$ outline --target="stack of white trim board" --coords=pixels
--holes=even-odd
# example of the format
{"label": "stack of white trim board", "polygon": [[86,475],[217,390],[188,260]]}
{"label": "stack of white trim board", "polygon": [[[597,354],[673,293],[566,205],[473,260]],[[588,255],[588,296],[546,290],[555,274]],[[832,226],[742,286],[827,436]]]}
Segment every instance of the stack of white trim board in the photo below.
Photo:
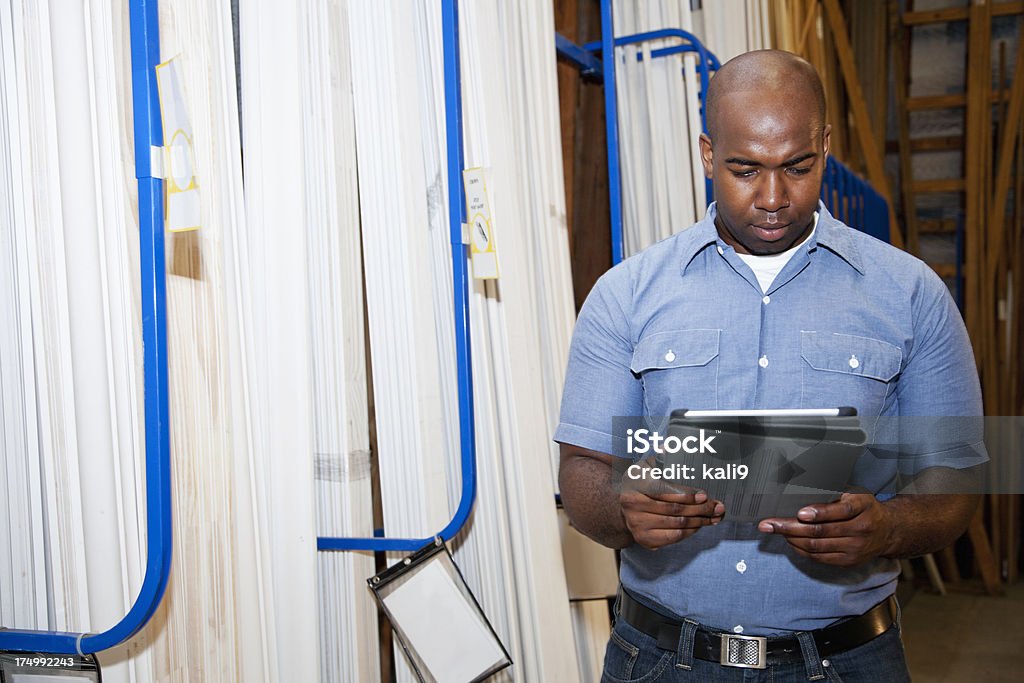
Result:
{"label": "stack of white trim board", "polygon": [[[703,213],[705,202],[705,186],[696,139],[701,131],[698,77],[696,71],[697,58],[694,53],[652,58],[651,52],[660,47],[680,44],[679,39],[666,39],[616,48],[616,76],[622,192],[623,239],[624,254],[628,256],[694,223]],[[647,3],[614,3],[615,35],[622,36],[665,28],[679,28],[694,33],[693,21],[688,0],[657,0]]]}
{"label": "stack of white trim board", "polygon": [[[125,135],[129,100],[126,15],[102,2],[67,5],[26,0],[8,0],[0,5],[0,258],[0,380],[3,495],[0,499],[1,526],[11,537],[0,540],[0,626],[97,632],[113,625],[124,614],[141,584],[145,543],[141,460],[141,345],[137,280],[138,246],[130,144]],[[110,653],[109,680],[153,680],[152,659],[141,639],[131,660],[124,647]]]}
{"label": "stack of white trim board", "polygon": [[[242,3],[237,23],[238,72],[230,4],[199,0],[160,1],[161,60],[174,59],[191,124],[201,223],[197,231],[167,234],[167,299],[175,547],[170,585],[157,616],[134,640],[103,655],[105,681],[366,681],[380,678],[377,613],[365,582],[376,570],[371,553],[316,553],[316,535],[370,536],[374,526],[371,469],[379,471],[382,525],[388,536],[429,536],[440,530],[458,507],[461,483],[447,182],[446,146],[440,3],[312,1],[295,5],[265,0]],[[1,0],[0,5],[0,427],[0,627],[103,631],[125,614],[141,585],[146,546],[137,198],[134,176],[127,0],[87,0],[70,9],[53,1]],[[452,545],[456,560],[515,664],[499,680],[586,680],[598,668],[609,625],[604,601],[570,607],[554,500],[557,453],[552,441],[573,317],[557,108],[551,2],[463,2],[460,11],[466,168],[484,168],[501,278],[471,283],[470,306],[479,491],[471,519]],[[412,680],[403,655],[395,654],[398,679]]]}
{"label": "stack of white trim board", "polygon": [[[350,56],[348,3],[329,0],[310,2],[301,30],[306,45],[305,64],[301,76],[306,197],[305,218],[292,225],[307,226],[308,281],[312,372],[313,453],[315,472],[318,535],[344,537],[371,537],[373,528],[363,280]],[[364,580],[376,571],[371,552],[329,552],[318,554],[319,621],[321,642],[320,681],[374,681],[380,678],[376,606]]]}
{"label": "stack of white trim board", "polygon": [[[10,430],[4,405],[4,439],[21,440],[2,452],[11,490],[25,491],[5,504],[21,535],[2,563],[1,585],[9,585],[29,566],[32,590],[3,591],[3,627],[104,631],[124,616],[139,590],[145,553],[144,527],[137,206],[132,155],[128,4],[90,1],[72,8],[12,0],[0,6],[3,36],[4,212],[5,259],[13,264],[4,292],[15,332],[4,338],[4,386],[18,427]],[[230,8],[196,0],[160,3],[162,58],[177,55],[193,127],[195,158],[202,198],[200,232],[169,235],[167,290],[175,551],[170,584],[161,609],[140,636],[103,656],[105,681],[165,681],[286,680],[297,664],[278,657],[282,644],[317,678],[316,594],[295,601],[293,593],[315,584],[311,447],[285,455],[271,438],[276,426],[266,420],[279,388],[263,360],[256,338],[269,338],[258,317],[270,307],[287,308],[274,299],[252,300],[260,293],[239,266],[259,253],[243,241],[245,220]],[[23,385],[8,392],[8,372]]]}
{"label": "stack of white trim board", "polygon": [[708,48],[712,50],[723,64],[734,57],[747,51],[771,48],[771,41],[769,0],[719,0],[715,2],[704,2],[699,4],[701,9],[693,12],[694,31]]}
{"label": "stack of white trim board", "polygon": [[[571,623],[555,513],[550,425],[554,419],[572,316],[556,113],[550,3],[461,3],[460,12],[466,167],[483,167],[493,213],[501,280],[474,283],[470,310],[479,491],[471,521],[456,543],[456,559],[516,665],[501,678],[574,680],[577,676]],[[350,27],[364,260],[385,532],[392,536],[422,536],[437,533],[458,506],[458,433],[452,316],[447,181],[445,153],[440,7],[420,2],[412,12],[390,3],[353,4]]]}

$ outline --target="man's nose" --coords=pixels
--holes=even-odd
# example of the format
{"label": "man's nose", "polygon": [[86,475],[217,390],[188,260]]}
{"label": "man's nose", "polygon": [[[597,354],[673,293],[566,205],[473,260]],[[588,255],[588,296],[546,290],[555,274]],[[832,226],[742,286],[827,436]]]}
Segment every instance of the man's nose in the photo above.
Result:
{"label": "man's nose", "polygon": [[788,194],[786,184],[784,179],[779,177],[778,173],[774,172],[770,172],[763,175],[758,194],[756,198],[756,208],[772,213],[784,208],[789,205]]}

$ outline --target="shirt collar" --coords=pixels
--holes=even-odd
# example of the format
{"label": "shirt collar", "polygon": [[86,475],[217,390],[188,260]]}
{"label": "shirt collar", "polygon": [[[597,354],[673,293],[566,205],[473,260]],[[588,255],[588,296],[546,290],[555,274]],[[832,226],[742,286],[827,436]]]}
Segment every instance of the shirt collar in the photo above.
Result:
{"label": "shirt collar", "polygon": [[820,245],[830,250],[846,262],[853,268],[862,275],[866,275],[859,250],[854,239],[853,229],[832,216],[825,207],[823,203],[819,201],[819,219],[815,233],[811,239],[816,243],[809,248]]}
{"label": "shirt collar", "polygon": [[[805,242],[808,252],[812,252],[820,245],[834,253],[862,275],[865,273],[859,251],[851,233],[852,229],[833,217],[820,200],[817,208],[819,215],[816,228],[810,238]],[[720,238],[714,223],[717,211],[715,202],[711,202],[703,219],[692,228],[678,234],[681,264],[684,271],[698,253],[711,244],[716,244],[723,249],[728,246]]]}

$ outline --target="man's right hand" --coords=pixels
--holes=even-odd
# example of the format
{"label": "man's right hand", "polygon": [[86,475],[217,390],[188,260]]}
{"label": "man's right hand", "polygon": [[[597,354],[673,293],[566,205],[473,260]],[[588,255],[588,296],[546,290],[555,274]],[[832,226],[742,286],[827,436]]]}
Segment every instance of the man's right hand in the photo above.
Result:
{"label": "man's right hand", "polygon": [[625,474],[631,460],[562,443],[559,482],[563,507],[574,527],[592,539],[610,548],[624,548],[635,543],[651,550],[680,541],[696,533],[701,527],[714,524],[721,520],[726,510],[721,502],[708,499],[704,492],[679,486],[663,480],[634,479]]}
{"label": "man's right hand", "polygon": [[658,480],[624,478],[619,500],[627,528],[637,544],[652,550],[678,542],[691,536],[705,526],[717,524],[724,517],[725,507],[722,502],[708,498],[705,492],[689,487],[674,485]]}

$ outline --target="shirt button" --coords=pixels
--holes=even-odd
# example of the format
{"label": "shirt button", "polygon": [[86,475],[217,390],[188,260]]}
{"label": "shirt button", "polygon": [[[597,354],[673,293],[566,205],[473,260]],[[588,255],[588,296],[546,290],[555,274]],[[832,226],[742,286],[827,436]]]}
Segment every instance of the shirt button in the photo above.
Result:
{"label": "shirt button", "polygon": [[769,362],[765,354],[758,361],[758,363],[761,368],[765,368],[768,367]]}
{"label": "shirt button", "polygon": [[724,251],[722,247],[718,246],[720,247],[717,247],[717,250],[720,255],[724,255]]}
{"label": "shirt button", "polygon": [[766,305],[770,303],[770,296],[766,296],[768,295],[764,296],[762,300],[765,305],[766,303]]}
{"label": "shirt button", "polygon": [[736,570],[741,574],[745,572],[747,568],[747,566],[744,560],[740,560],[735,566]]}
{"label": "shirt button", "polygon": [[733,627],[733,632],[737,634],[742,634],[744,630],[742,626],[741,625],[737,625]]}
{"label": "shirt button", "polygon": [[670,350],[665,354],[664,358],[666,362],[671,362],[675,360],[676,356],[672,350]]}
{"label": "shirt button", "polygon": [[830,661],[827,659],[823,659],[822,662],[823,667],[830,667]]}
{"label": "shirt button", "polygon": [[851,355],[851,357],[849,361],[849,364],[850,368],[854,369],[858,368],[860,364],[858,360],[855,355]]}

